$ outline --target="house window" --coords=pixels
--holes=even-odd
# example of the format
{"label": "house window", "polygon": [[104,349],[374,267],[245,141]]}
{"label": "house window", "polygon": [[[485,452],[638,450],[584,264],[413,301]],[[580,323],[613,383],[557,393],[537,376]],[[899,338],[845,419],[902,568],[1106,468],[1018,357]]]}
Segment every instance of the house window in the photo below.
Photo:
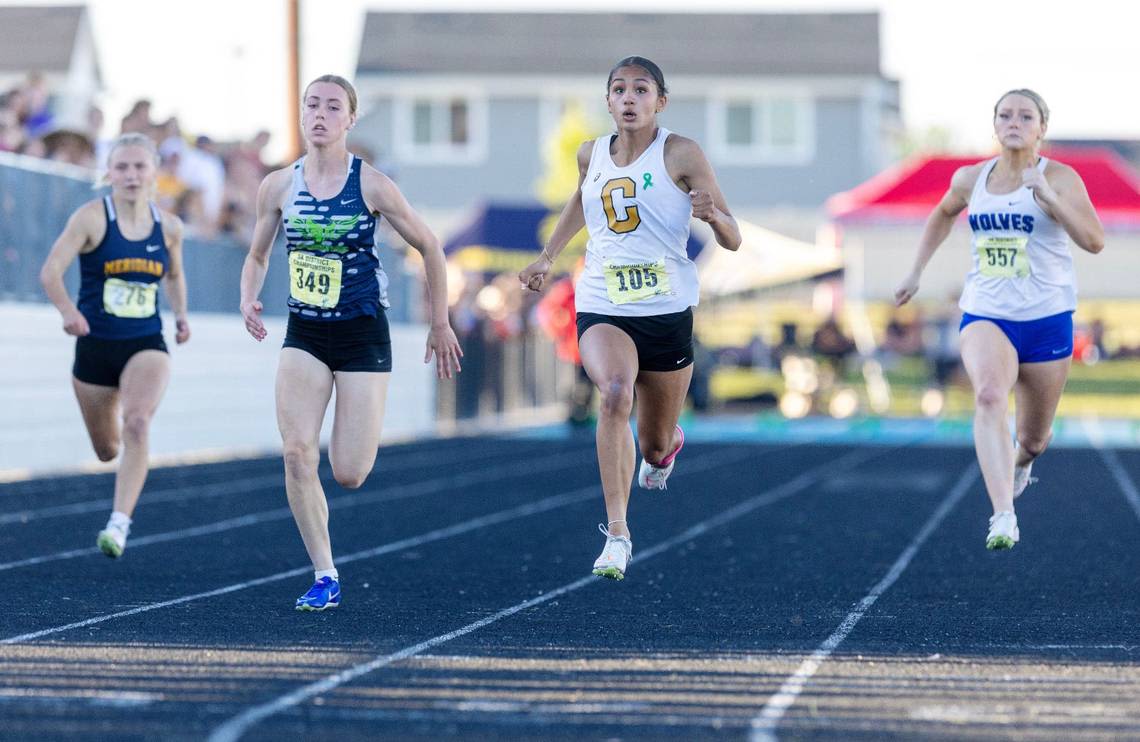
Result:
{"label": "house window", "polygon": [[396,117],[395,126],[397,153],[401,160],[412,163],[477,163],[486,158],[486,107],[484,102],[472,100],[462,95],[428,97],[411,96],[399,99],[395,109]]}
{"label": "house window", "polygon": [[810,100],[805,97],[762,97],[729,95],[713,99],[710,104],[711,151],[716,159],[726,164],[794,164],[810,161],[814,152],[814,111]]}

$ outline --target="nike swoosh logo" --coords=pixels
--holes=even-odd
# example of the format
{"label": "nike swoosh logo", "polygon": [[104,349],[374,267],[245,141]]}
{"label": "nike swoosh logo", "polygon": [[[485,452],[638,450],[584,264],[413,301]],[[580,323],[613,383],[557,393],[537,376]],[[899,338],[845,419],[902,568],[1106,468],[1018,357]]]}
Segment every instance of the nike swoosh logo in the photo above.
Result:
{"label": "nike swoosh logo", "polygon": [[1055,349],[1051,351],[1054,355],[1062,353],[1067,351],[1068,349],[1067,347],[1059,349]]}
{"label": "nike swoosh logo", "polygon": [[157,245],[146,245],[145,249],[149,253],[155,252],[161,249],[161,246]]}
{"label": "nike swoosh logo", "polygon": [[343,198],[340,202],[341,205],[347,205],[354,202],[357,198],[351,198],[353,199],[343,200]]}

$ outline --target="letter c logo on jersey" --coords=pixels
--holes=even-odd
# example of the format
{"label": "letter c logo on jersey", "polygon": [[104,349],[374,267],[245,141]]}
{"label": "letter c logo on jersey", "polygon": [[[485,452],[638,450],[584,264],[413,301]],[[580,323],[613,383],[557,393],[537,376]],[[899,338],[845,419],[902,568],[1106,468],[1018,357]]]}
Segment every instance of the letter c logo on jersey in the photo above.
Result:
{"label": "letter c logo on jersey", "polygon": [[636,184],[630,177],[623,177],[610,180],[602,187],[601,198],[604,211],[607,217],[609,229],[618,234],[625,234],[636,230],[641,221],[637,206],[623,206],[620,218],[613,200],[613,195],[616,190],[625,199],[633,199],[636,194]]}

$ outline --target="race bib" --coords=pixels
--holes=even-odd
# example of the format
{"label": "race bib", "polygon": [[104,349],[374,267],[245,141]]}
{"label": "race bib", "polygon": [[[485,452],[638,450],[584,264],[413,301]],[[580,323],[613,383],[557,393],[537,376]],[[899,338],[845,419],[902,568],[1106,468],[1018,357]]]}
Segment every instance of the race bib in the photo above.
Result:
{"label": "race bib", "polygon": [[290,274],[291,274],[290,293],[291,297],[299,302],[323,309],[330,309],[336,306],[339,300],[342,282],[342,263],[338,260],[325,258],[302,252],[296,251],[289,254]]}
{"label": "race bib", "polygon": [[148,318],[156,315],[157,283],[147,283],[128,281],[116,278],[107,278],[104,283],[103,296],[104,311],[116,317],[136,319]]}
{"label": "race bib", "polygon": [[603,269],[608,297],[612,303],[619,305],[644,300],[655,296],[670,294],[669,279],[663,258],[653,263],[625,264],[604,263]]}
{"label": "race bib", "polygon": [[1028,237],[985,237],[978,241],[977,248],[980,270],[983,276],[998,278],[1024,278],[1030,275],[1030,265],[1026,247],[1028,242]]}

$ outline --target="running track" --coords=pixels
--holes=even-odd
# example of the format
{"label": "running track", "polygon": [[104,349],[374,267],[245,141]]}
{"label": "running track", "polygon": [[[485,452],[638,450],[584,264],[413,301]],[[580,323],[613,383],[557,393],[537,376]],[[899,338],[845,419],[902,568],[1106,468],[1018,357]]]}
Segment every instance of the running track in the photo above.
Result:
{"label": "running track", "polygon": [[273,458],[154,470],[143,495],[126,556],[111,562],[91,546],[109,505],[109,474],[36,479],[0,485],[0,567],[6,602],[0,625],[0,736],[6,739],[226,740],[599,739],[1140,739],[1140,450],[1052,449],[1033,471],[1042,479],[1018,502],[1023,542],[1010,553],[987,553],[982,546],[988,509],[970,448],[956,446],[757,443],[695,439],[685,448],[666,493],[635,492],[631,510],[635,555],[627,579],[617,584],[588,575],[602,541],[593,524],[604,519],[590,436],[436,439],[385,448],[366,487],[346,492],[326,480],[344,600],[338,611],[300,615],[291,606],[312,576],[284,501],[280,460]]}

